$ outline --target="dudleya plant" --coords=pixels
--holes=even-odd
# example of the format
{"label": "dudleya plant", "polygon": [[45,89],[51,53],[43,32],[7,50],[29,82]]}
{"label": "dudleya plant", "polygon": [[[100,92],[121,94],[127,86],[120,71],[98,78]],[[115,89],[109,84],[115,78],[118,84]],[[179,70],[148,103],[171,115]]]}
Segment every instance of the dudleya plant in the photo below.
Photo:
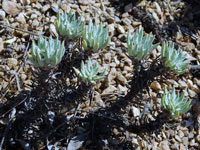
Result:
{"label": "dudleya plant", "polygon": [[164,93],[161,99],[161,105],[164,109],[168,111],[172,117],[176,118],[181,114],[183,114],[189,111],[191,107],[191,100],[184,99],[184,94],[183,94],[180,96],[179,92],[176,96],[175,89],[176,88],[173,88],[172,93],[172,94],[169,93],[165,87]]}
{"label": "dudleya plant", "polygon": [[108,34],[108,27],[104,28],[103,29],[102,24],[101,22],[99,27],[95,22],[94,25],[90,19],[90,21],[88,27],[86,28],[85,29],[83,33],[83,46],[85,50],[91,50],[92,52],[96,52],[101,49],[106,47],[110,42],[111,38]]}
{"label": "dudleya plant", "polygon": [[185,61],[186,55],[183,55],[178,48],[178,50],[175,50],[174,47],[174,43],[171,45],[170,46],[167,42],[163,42],[162,45],[161,52],[161,56],[164,62],[165,66],[170,68],[172,70],[179,74],[180,74],[184,73],[184,69],[186,69],[186,68],[189,64],[189,63]]}
{"label": "dudleya plant", "polygon": [[99,75],[97,75],[99,71],[99,64],[96,62],[93,66],[93,64],[90,58],[89,59],[86,66],[85,65],[83,61],[82,61],[81,65],[81,69],[80,71],[77,69],[73,67],[74,70],[77,76],[83,80],[83,83],[84,81],[87,85],[88,83],[94,85],[95,85],[97,80],[103,79],[105,76],[105,72],[107,71],[105,71]]}
{"label": "dudleya plant", "polygon": [[140,61],[142,59],[146,56],[147,56],[149,52],[156,48],[159,44],[160,43],[154,44],[152,44],[153,40],[154,42],[155,36],[152,36],[151,32],[150,34],[146,34],[144,37],[143,32],[143,28],[139,30],[137,29],[133,37],[131,37],[131,35],[130,31],[128,32],[127,39],[128,52],[130,56],[133,56],[136,60]]}
{"label": "dudleya plant", "polygon": [[71,13],[73,12],[70,9],[68,16],[65,11],[64,14],[58,13],[56,24],[56,29],[60,36],[61,35],[63,37],[67,37],[69,39],[74,39],[78,37],[81,37],[82,35],[83,29],[84,31],[85,23],[83,22],[81,22],[81,18],[80,16],[77,20],[76,17],[76,15]]}
{"label": "dudleya plant", "polygon": [[58,37],[55,41],[50,35],[49,41],[46,40],[41,36],[39,39],[37,44],[33,41],[31,49],[31,53],[27,55],[29,59],[35,67],[39,67],[44,69],[46,70],[50,69],[54,67],[59,63],[60,63],[65,52],[64,42],[61,43],[58,39]]}

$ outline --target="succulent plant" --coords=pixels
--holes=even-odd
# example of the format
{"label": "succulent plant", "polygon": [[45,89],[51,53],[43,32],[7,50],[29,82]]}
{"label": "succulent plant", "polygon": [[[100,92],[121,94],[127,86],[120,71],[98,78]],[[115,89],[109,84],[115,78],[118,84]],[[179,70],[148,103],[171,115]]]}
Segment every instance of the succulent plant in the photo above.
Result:
{"label": "succulent plant", "polygon": [[185,61],[186,55],[182,55],[184,54],[180,53],[180,50],[179,49],[177,50],[174,49],[174,43],[171,45],[170,46],[167,42],[163,42],[162,44],[161,53],[162,58],[164,61],[165,66],[170,68],[172,70],[179,74],[180,74],[184,73],[184,69],[189,65],[189,63]]}
{"label": "succulent plant", "polygon": [[77,76],[83,80],[86,84],[89,83],[93,85],[95,85],[97,80],[103,79],[105,76],[105,72],[107,71],[105,71],[99,75],[97,75],[99,71],[99,64],[97,62],[93,65],[91,60],[89,57],[89,59],[86,66],[85,66],[83,61],[82,60],[81,66],[81,70],[79,71],[78,69],[74,68],[72,69],[74,69]]}
{"label": "succulent plant", "polygon": [[144,37],[143,32],[143,28],[139,30],[136,30],[136,31],[133,37],[131,37],[131,35],[130,31],[128,32],[127,39],[128,51],[129,55],[135,57],[138,61],[142,59],[146,56],[147,56],[149,52],[156,48],[159,44],[160,43],[154,44],[152,44],[152,43],[155,38],[155,36],[152,37],[151,32],[150,34],[146,34]]}
{"label": "succulent plant", "polygon": [[85,29],[83,33],[83,46],[85,50],[90,50],[94,52],[96,52],[101,49],[106,47],[109,44],[111,37],[109,37],[108,32],[108,27],[103,29],[102,24],[101,22],[99,27],[95,22],[93,26],[93,24],[91,20],[90,21],[88,27],[86,28]]}
{"label": "succulent plant", "polygon": [[179,92],[176,96],[175,89],[176,88],[173,88],[172,93],[173,94],[168,93],[167,89],[165,87],[164,93],[161,99],[161,106],[169,112],[172,117],[176,118],[181,114],[183,114],[190,110],[191,107],[190,102],[191,104],[191,100],[188,100],[184,99],[184,94],[183,94],[180,96]]}
{"label": "succulent plant", "polygon": [[70,9],[68,16],[65,11],[63,15],[60,14],[62,13],[58,13],[56,25],[56,29],[60,36],[61,35],[63,37],[67,37],[69,39],[74,39],[81,36],[85,26],[85,23],[81,22],[81,18],[77,19],[76,20],[76,15],[71,13],[73,12]]}
{"label": "succulent plant", "polygon": [[32,62],[35,67],[39,67],[41,68],[48,69],[52,68],[56,65],[61,61],[63,56],[65,52],[64,42],[63,41],[61,45],[61,43],[58,39],[58,38],[55,40],[54,41],[50,35],[49,41],[46,40],[42,37],[40,37],[37,44],[33,41],[31,49],[31,54],[28,54],[28,57],[31,62]]}

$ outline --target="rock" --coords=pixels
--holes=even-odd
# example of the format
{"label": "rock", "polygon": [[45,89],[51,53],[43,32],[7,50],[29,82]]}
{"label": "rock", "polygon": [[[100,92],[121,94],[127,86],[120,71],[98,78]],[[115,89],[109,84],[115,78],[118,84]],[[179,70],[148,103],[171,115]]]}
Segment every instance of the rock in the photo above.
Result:
{"label": "rock", "polygon": [[113,132],[116,136],[119,135],[119,131],[115,128],[114,127]]}
{"label": "rock", "polygon": [[137,108],[133,106],[132,109],[131,109],[134,117],[140,116],[140,110]]}
{"label": "rock", "polygon": [[1,37],[0,40],[0,55],[3,50],[4,48],[4,43]]}
{"label": "rock", "polygon": [[128,66],[124,66],[124,71],[128,72],[126,73],[131,73],[133,69],[132,68]]}
{"label": "rock", "polygon": [[33,28],[34,27],[38,27],[39,25],[39,24],[38,20],[34,19],[32,23]]}
{"label": "rock", "polygon": [[182,142],[184,145],[188,145],[189,144],[188,137],[184,137],[182,138]]}
{"label": "rock", "polygon": [[133,4],[131,3],[129,4],[124,7],[124,11],[127,12],[131,12],[133,8]]}
{"label": "rock", "polygon": [[120,94],[126,95],[128,90],[127,88],[122,86],[119,84],[117,87],[119,95]]}
{"label": "rock", "polygon": [[24,13],[20,13],[16,18],[17,22],[21,23],[22,24],[26,24],[26,20],[24,16]]}
{"label": "rock", "polygon": [[117,30],[120,34],[124,34],[125,32],[124,27],[123,29],[123,25],[122,27],[119,23],[117,26]]}
{"label": "rock", "polygon": [[163,140],[165,141],[160,142],[159,146],[160,150],[170,150],[169,144],[167,140]]}
{"label": "rock", "polygon": [[186,150],[186,148],[181,142],[180,144],[180,149],[178,150]]}
{"label": "rock", "polygon": [[189,144],[191,146],[198,146],[198,143],[195,143],[195,139],[192,139]]}
{"label": "rock", "polygon": [[37,14],[32,14],[31,17],[31,19],[36,19],[37,18]]}
{"label": "rock", "polygon": [[121,21],[119,17],[115,16],[114,18],[116,23],[120,23]]}
{"label": "rock", "polygon": [[94,100],[98,106],[103,107],[105,107],[105,104],[101,98],[100,94],[99,93],[95,91],[94,96]]}
{"label": "rock", "polygon": [[116,79],[121,83],[124,85],[128,84],[127,83],[127,81],[126,78],[119,72],[117,72],[117,74]]}
{"label": "rock", "polygon": [[108,23],[112,24],[112,23],[116,22],[115,21],[114,17],[108,16],[107,19]]}
{"label": "rock", "polygon": [[102,95],[101,93],[102,98],[104,96],[111,95],[109,94],[113,93],[117,92],[117,88],[112,85],[109,85],[109,87],[103,90]]}
{"label": "rock", "polygon": [[193,87],[193,83],[192,80],[188,79],[186,82],[188,87],[191,88]]}
{"label": "rock", "polygon": [[195,84],[194,84],[191,89],[193,91],[198,94],[200,94],[200,90],[198,86]]}
{"label": "rock", "polygon": [[193,79],[194,84],[198,84],[196,85],[200,86],[200,80],[196,78]]}
{"label": "rock", "polygon": [[188,89],[188,93],[191,98],[195,97],[197,94],[192,90]]}
{"label": "rock", "polygon": [[50,32],[53,36],[58,37],[58,32],[57,34],[56,28],[54,24],[50,24],[50,29],[49,27],[50,31]]}
{"label": "rock", "polygon": [[175,133],[173,129],[172,131],[171,128],[168,132],[171,137],[174,137]]}
{"label": "rock", "polygon": [[159,92],[161,89],[161,85],[156,81],[154,81],[153,83],[152,81],[151,88],[157,92]]}
{"label": "rock", "polygon": [[104,56],[105,62],[106,60],[108,64],[109,63],[111,62],[111,53],[109,52],[107,53],[105,53]]}
{"label": "rock", "polygon": [[127,12],[125,13],[124,13],[120,16],[123,18],[130,16],[129,15],[129,13]]}
{"label": "rock", "polygon": [[42,12],[46,12],[50,7],[50,6],[51,5],[47,4],[43,6],[41,10]]}
{"label": "rock", "polygon": [[179,142],[181,143],[182,142],[181,138],[177,135],[175,135],[175,139]]}
{"label": "rock", "polygon": [[191,139],[195,138],[194,137],[194,135],[192,131],[190,132],[189,133],[188,138]]}
{"label": "rock", "polygon": [[6,15],[6,14],[1,8],[0,11],[0,20],[4,20],[4,19]]}
{"label": "rock", "polygon": [[127,18],[123,18],[122,20],[123,24],[129,26],[127,25],[131,25],[131,20]]}
{"label": "rock", "polygon": [[8,14],[14,16],[18,15],[20,12],[21,11],[19,5],[16,3],[11,1],[5,0],[4,0],[2,6],[3,10]]}
{"label": "rock", "polygon": [[109,24],[108,26],[108,30],[111,37],[112,36],[114,35],[115,28],[115,24]]}
{"label": "rock", "polygon": [[27,76],[25,73],[22,73],[21,76],[21,80],[24,81],[26,80]]}
{"label": "rock", "polygon": [[8,66],[11,68],[13,67],[14,69],[16,67],[18,63],[17,59],[13,58],[8,58],[7,61]]}
{"label": "rock", "polygon": [[199,143],[200,143],[200,135],[197,135],[196,138],[196,142]]}
{"label": "rock", "polygon": [[179,145],[176,141],[171,147],[171,150],[178,150],[179,149]]}
{"label": "rock", "polygon": [[179,80],[178,83],[179,83],[179,87],[182,89],[185,89],[187,86],[186,82],[181,80]]}
{"label": "rock", "polygon": [[178,134],[180,138],[183,138],[184,136],[184,132],[183,134],[182,129],[181,131],[180,129]]}

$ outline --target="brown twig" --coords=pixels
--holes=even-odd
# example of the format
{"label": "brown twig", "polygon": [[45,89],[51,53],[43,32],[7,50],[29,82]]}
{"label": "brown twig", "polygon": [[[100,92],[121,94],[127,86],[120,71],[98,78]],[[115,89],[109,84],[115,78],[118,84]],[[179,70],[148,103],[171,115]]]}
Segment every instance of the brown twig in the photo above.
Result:
{"label": "brown twig", "polygon": [[26,33],[36,36],[41,36],[33,32],[26,30],[24,30],[20,28],[15,27],[5,24],[1,22],[0,23],[4,28],[9,28],[20,31]]}

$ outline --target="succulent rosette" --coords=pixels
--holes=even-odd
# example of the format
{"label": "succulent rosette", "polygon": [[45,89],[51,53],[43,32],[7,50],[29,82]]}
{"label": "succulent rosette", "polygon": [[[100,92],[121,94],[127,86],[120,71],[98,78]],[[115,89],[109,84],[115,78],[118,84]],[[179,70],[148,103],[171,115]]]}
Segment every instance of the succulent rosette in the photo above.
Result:
{"label": "succulent rosette", "polygon": [[168,111],[172,117],[176,118],[181,114],[183,114],[189,111],[191,107],[191,100],[188,100],[184,99],[184,94],[182,94],[181,97],[179,93],[177,94],[176,95],[175,88],[173,88],[171,95],[167,90],[165,87],[164,93],[161,99],[161,105],[164,109]]}
{"label": "succulent rosette", "polygon": [[161,50],[161,56],[163,60],[165,66],[170,68],[172,70],[179,74],[182,74],[189,64],[189,63],[185,61],[186,55],[184,55],[180,52],[179,48],[178,50],[174,49],[174,44],[170,45],[166,42],[163,42]]}
{"label": "succulent rosette", "polygon": [[127,37],[127,41],[128,51],[129,55],[133,57],[139,61],[149,54],[149,52],[156,48],[159,44],[160,43],[154,44],[151,43],[153,42],[155,38],[156,37],[151,35],[153,34],[146,34],[144,37],[143,28],[139,30],[138,31],[137,29],[132,38],[131,34],[129,30]]}
{"label": "succulent rosette", "polygon": [[40,37],[37,43],[37,44],[33,41],[31,49],[31,53],[27,55],[32,64],[36,67],[44,68],[45,69],[49,69],[54,67],[59,63],[60,63],[65,52],[64,42],[61,43],[58,39],[58,37],[55,41],[50,35],[49,41],[46,40],[42,37]]}
{"label": "succulent rosette", "polygon": [[101,49],[105,48],[110,42],[111,38],[108,34],[108,27],[104,28],[103,27],[101,22],[99,26],[95,23],[93,24],[91,20],[90,21],[88,27],[86,28],[85,29],[83,33],[83,46],[85,50],[91,50],[92,52],[96,52]]}
{"label": "succulent rosette", "polygon": [[84,31],[85,23],[83,22],[81,22],[81,18],[76,19],[76,15],[74,13],[73,15],[71,9],[68,15],[67,15],[65,11],[63,15],[60,13],[58,13],[56,24],[56,29],[60,36],[61,35],[63,37],[67,37],[69,39],[74,39],[78,37],[81,37],[82,35],[83,29]]}
{"label": "succulent rosette", "polygon": [[86,66],[82,60],[81,66],[81,70],[79,71],[78,69],[74,68],[72,69],[74,69],[77,76],[82,79],[85,83],[89,83],[90,84],[95,85],[97,80],[100,80],[104,78],[105,76],[105,72],[107,71],[105,71],[99,75],[97,75],[99,71],[99,64],[96,62],[93,66],[93,64],[90,58],[89,59],[87,63],[87,64]]}

